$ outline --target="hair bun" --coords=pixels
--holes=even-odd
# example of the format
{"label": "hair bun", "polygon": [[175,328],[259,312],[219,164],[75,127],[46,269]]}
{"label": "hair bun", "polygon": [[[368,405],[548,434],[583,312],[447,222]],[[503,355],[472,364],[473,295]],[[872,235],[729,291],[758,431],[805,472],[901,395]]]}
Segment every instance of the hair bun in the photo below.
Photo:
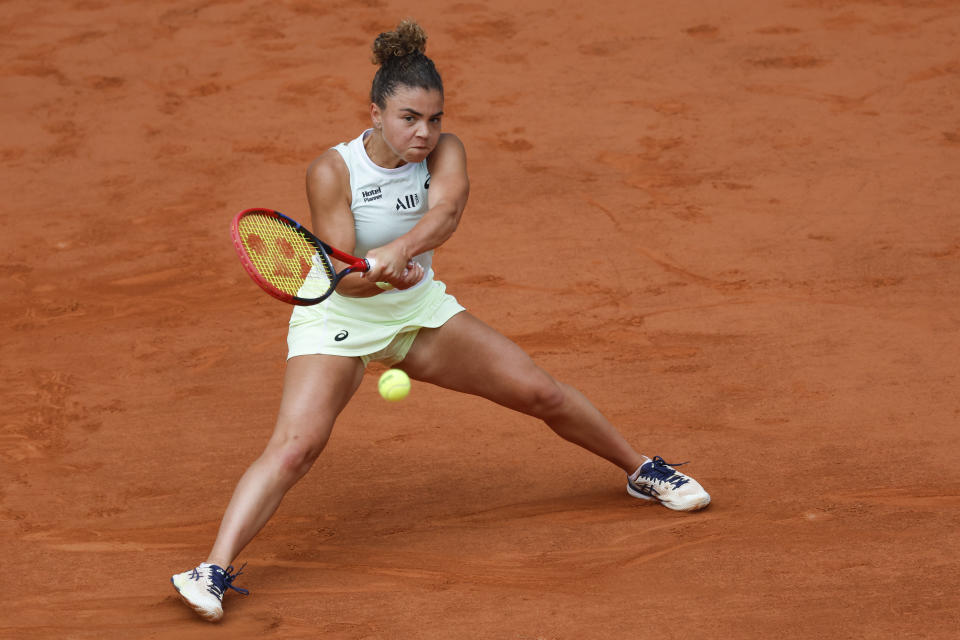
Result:
{"label": "hair bun", "polygon": [[387,32],[379,34],[373,44],[373,63],[381,65],[394,58],[407,56],[416,52],[425,53],[427,37],[423,28],[413,20],[403,20],[394,31]]}

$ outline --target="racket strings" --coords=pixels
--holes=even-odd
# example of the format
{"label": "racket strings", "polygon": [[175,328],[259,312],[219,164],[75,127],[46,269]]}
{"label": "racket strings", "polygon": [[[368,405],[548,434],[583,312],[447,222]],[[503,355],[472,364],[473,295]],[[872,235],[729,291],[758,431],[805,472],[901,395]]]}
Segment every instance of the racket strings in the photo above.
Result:
{"label": "racket strings", "polygon": [[240,240],[249,259],[262,278],[284,293],[305,298],[319,297],[329,289],[333,281],[333,269],[327,256],[296,230],[272,216],[252,214],[243,217],[238,224]]}

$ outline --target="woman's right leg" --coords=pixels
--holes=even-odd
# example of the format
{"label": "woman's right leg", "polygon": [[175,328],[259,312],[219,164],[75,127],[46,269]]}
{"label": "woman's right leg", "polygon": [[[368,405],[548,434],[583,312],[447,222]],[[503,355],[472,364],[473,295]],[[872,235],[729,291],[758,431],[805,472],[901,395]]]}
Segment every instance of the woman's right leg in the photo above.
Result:
{"label": "woman's right leg", "polygon": [[321,355],[307,355],[292,358],[287,362],[282,399],[274,432],[261,456],[250,465],[238,483],[221,522],[220,528],[207,562],[227,568],[266,523],[276,510],[285,494],[309,469],[328,441],[335,420],[357,389],[363,377],[364,367],[358,358]]}

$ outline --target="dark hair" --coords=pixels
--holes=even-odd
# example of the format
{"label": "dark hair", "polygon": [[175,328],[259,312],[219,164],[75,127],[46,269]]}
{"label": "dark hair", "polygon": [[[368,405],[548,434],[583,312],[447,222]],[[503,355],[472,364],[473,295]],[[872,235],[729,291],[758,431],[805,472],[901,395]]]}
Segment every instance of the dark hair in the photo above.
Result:
{"label": "dark hair", "polygon": [[386,100],[395,93],[399,85],[430,90],[437,90],[443,95],[442,80],[433,63],[425,54],[427,36],[422,28],[413,20],[403,20],[394,31],[379,34],[373,44],[373,63],[380,66],[373,79],[370,100],[382,109],[386,107]]}

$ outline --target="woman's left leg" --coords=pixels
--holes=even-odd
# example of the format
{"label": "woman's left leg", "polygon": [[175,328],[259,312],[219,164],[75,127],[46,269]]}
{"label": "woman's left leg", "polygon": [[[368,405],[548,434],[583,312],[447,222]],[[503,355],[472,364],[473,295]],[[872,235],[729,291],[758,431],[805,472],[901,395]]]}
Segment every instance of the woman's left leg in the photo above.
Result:
{"label": "woman's left leg", "polygon": [[405,359],[394,366],[405,371],[413,378],[446,388],[487,398],[501,405],[541,419],[561,437],[590,451],[620,467],[628,474],[632,473],[646,460],[626,441],[612,424],[577,389],[556,380],[536,365],[518,345],[467,312],[461,312],[437,329],[422,329]]}

